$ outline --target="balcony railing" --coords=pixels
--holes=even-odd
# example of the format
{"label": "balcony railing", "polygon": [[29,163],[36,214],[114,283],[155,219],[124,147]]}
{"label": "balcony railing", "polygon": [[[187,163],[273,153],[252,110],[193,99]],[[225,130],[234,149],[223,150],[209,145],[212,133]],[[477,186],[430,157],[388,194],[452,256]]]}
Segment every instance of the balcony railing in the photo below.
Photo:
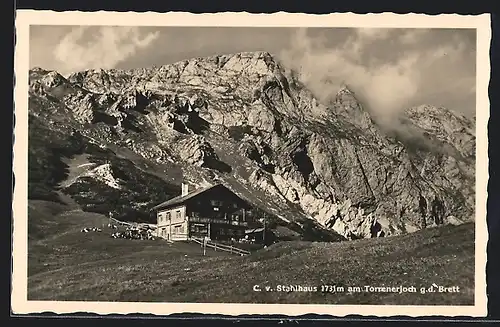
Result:
{"label": "balcony railing", "polygon": [[249,222],[241,221],[233,221],[229,220],[212,218],[198,217],[189,217],[188,220],[189,222],[210,223],[223,224],[237,226],[247,226]]}

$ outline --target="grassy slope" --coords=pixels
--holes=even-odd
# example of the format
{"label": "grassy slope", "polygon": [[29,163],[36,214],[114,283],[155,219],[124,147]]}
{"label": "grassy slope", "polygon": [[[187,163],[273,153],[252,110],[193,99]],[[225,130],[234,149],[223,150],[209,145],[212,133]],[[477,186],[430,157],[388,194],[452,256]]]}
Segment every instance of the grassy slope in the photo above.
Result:
{"label": "grassy slope", "polygon": [[[101,215],[67,210],[61,205],[43,201],[31,201],[29,215],[30,225],[28,299],[33,300],[78,300],[123,301],[284,303],[431,304],[472,304],[474,288],[474,225],[446,226],[425,230],[408,235],[389,238],[336,243],[304,242],[282,242],[244,257],[210,251],[204,258],[198,246],[184,243],[169,244],[163,241],[135,241],[109,238],[109,231],[85,234],[78,231],[83,227],[101,226],[108,221]],[[354,293],[325,294],[320,292],[253,292],[252,287],[256,284],[274,287],[279,284],[311,286],[326,284],[344,286],[382,285],[428,287],[433,283],[451,286],[460,286],[462,292],[452,294],[434,293],[430,294]]]}
{"label": "grassy slope", "polygon": [[59,182],[66,178],[68,171],[67,165],[63,159],[78,153],[82,150],[82,145],[65,130],[60,130],[55,127],[50,130],[40,119],[30,115],[29,118],[29,151],[28,160],[29,173],[28,198],[33,199],[59,201],[55,190]]}
{"label": "grassy slope", "polygon": [[[28,199],[54,201],[61,202],[61,198],[69,195],[87,211],[98,213],[107,213],[114,210],[120,220],[141,221],[153,221],[149,210],[152,206],[162,202],[174,196],[179,192],[177,187],[168,182],[127,158],[120,157],[111,151],[103,150],[92,144],[87,139],[71,136],[68,126],[59,125],[49,128],[47,124],[43,119],[30,115],[29,144],[29,194]],[[111,164],[114,175],[123,181],[124,189],[119,190],[110,187],[90,177],[79,178],[74,184],[68,185],[86,171],[98,165],[107,162]],[[130,204],[140,204],[144,205],[135,207]]]}

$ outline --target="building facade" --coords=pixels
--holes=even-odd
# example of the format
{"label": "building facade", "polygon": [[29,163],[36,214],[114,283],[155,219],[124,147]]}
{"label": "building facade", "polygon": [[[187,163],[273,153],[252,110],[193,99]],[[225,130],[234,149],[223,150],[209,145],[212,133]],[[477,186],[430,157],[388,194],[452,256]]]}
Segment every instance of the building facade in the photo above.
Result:
{"label": "building facade", "polygon": [[246,201],[242,199],[230,190],[221,184],[189,192],[187,185],[183,184],[181,195],[156,206],[153,208],[156,212],[157,220],[157,237],[172,241],[187,240],[193,237],[202,238],[208,237],[213,240],[228,240],[233,239],[237,240],[244,237],[246,228],[251,215],[252,207]]}

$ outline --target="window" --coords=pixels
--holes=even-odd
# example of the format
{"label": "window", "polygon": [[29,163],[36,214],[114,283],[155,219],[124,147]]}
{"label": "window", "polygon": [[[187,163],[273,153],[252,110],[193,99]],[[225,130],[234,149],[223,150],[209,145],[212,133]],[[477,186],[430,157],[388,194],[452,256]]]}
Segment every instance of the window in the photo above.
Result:
{"label": "window", "polygon": [[211,205],[215,207],[219,207],[223,205],[222,201],[216,200],[211,200]]}
{"label": "window", "polygon": [[166,215],[165,220],[170,220],[171,218],[171,212],[167,212]]}
{"label": "window", "polygon": [[181,219],[181,212],[182,211],[178,210],[176,212],[176,217],[177,219]]}

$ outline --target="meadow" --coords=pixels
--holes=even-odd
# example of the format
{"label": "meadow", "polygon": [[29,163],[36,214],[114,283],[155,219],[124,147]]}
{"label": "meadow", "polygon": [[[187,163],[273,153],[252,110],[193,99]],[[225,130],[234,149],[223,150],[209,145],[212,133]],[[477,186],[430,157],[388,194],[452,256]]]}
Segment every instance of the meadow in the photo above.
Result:
{"label": "meadow", "polygon": [[[106,216],[95,213],[84,212],[75,207],[43,200],[30,200],[28,223],[28,300],[178,302],[249,303],[367,304],[375,305],[474,305],[474,223],[469,223],[457,226],[442,226],[400,236],[340,242],[283,241],[243,256],[207,249],[205,257],[199,244],[187,242],[168,243],[162,240],[142,240],[112,239]],[[100,227],[102,232],[81,233],[83,227]],[[406,287],[407,292],[388,291],[382,287]],[[439,286],[450,287],[446,292],[439,292]],[[422,288],[428,291],[433,285],[434,292],[421,292]]]}

